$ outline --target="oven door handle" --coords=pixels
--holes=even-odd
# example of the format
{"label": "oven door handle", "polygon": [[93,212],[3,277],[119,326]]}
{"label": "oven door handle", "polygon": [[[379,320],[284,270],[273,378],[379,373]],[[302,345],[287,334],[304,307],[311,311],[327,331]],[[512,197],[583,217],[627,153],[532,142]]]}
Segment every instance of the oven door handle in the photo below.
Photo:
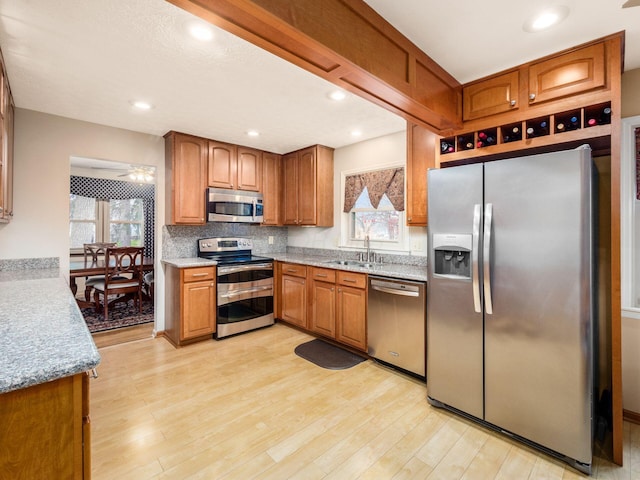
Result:
{"label": "oven door handle", "polygon": [[247,294],[251,293],[255,293],[274,290],[272,286],[261,286],[263,287],[258,287],[247,289],[241,290],[237,290],[218,295],[221,298],[229,298],[233,297]]}
{"label": "oven door handle", "polygon": [[246,264],[234,266],[226,266],[218,267],[217,274],[218,276],[241,272],[259,270],[273,270],[273,263],[270,262],[268,263]]}
{"label": "oven door handle", "polygon": [[242,290],[237,290],[217,295],[217,306],[219,307],[243,300],[250,299],[254,299],[273,296],[273,288],[269,286],[265,287],[260,287]]}

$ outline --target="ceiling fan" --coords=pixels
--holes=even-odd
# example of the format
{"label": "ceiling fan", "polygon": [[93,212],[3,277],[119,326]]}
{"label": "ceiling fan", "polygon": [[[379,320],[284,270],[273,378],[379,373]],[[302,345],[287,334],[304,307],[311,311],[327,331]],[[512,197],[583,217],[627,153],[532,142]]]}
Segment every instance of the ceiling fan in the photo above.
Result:
{"label": "ceiling fan", "polygon": [[640,6],[640,0],[627,0],[622,6],[622,8],[627,8]]}
{"label": "ceiling fan", "polygon": [[152,183],[155,178],[155,167],[145,166],[131,166],[127,173],[119,175],[119,177],[128,177],[132,180],[139,183]]}

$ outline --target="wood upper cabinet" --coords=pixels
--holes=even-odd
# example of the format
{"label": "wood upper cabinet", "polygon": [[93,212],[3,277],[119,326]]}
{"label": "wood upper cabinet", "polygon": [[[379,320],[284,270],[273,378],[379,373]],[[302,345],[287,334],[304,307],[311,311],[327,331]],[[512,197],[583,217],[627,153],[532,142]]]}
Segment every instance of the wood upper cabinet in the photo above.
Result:
{"label": "wood upper cabinet", "polygon": [[333,226],[333,149],[317,145],[284,155],[282,160],[283,174],[283,224],[288,225],[308,225],[328,227]]}
{"label": "wood upper cabinet", "polygon": [[282,160],[280,155],[263,151],[262,158],[262,180],[263,206],[263,225],[282,225],[281,210],[281,187],[282,183],[281,176],[281,164]]}
{"label": "wood upper cabinet", "polygon": [[516,70],[478,82],[465,85],[463,89],[463,120],[467,121],[486,116],[518,109],[519,81],[519,71]]}
{"label": "wood upper cabinet", "polygon": [[91,479],[90,449],[91,445],[89,407],[89,377],[85,372],[72,375],[29,387],[0,394],[0,470],[2,478],[23,479]]}
{"label": "wood upper cabinet", "polygon": [[286,263],[282,263],[281,272],[280,304],[282,320],[307,329],[307,282],[306,278],[307,272],[307,267],[302,265]]}
{"label": "wood upper cabinet", "polygon": [[312,267],[310,270],[309,280],[310,284],[309,307],[309,329],[314,332],[331,338],[335,338],[336,330],[336,287],[335,283],[336,275],[336,271],[332,269],[327,269]]}
{"label": "wood upper cabinet", "polygon": [[586,92],[605,86],[605,44],[601,42],[539,62],[530,64],[528,69],[529,79],[529,103],[534,104],[558,99],[563,97]]}
{"label": "wood upper cabinet", "polygon": [[209,140],[208,186],[213,187],[240,190],[261,191],[262,163],[262,152],[255,149]]}
{"label": "wood upper cabinet", "polygon": [[366,288],[368,275],[343,271],[337,271],[337,287],[336,340],[340,342],[351,346],[363,351],[367,350],[366,320],[367,316],[367,293]]}
{"label": "wood upper cabinet", "polygon": [[175,132],[169,132],[165,137],[166,196],[166,223],[171,225],[182,224],[206,224],[205,205],[205,195],[207,178],[208,140]]}
{"label": "wood upper cabinet", "polygon": [[406,197],[406,221],[408,226],[427,226],[427,193],[428,189],[427,180],[427,170],[435,167],[437,135],[421,126],[408,123],[407,128],[407,163],[406,182],[407,186]]}
{"label": "wood upper cabinet", "polygon": [[13,215],[13,151],[14,129],[14,108],[7,78],[2,64],[0,62],[0,223],[6,223],[10,221]]}
{"label": "wood upper cabinet", "polygon": [[208,148],[208,185],[211,187],[231,189],[235,189],[237,178],[237,146],[221,142],[209,141]]}
{"label": "wood upper cabinet", "polygon": [[181,269],[173,266],[167,266],[166,270],[165,319],[165,333],[170,342],[177,346],[183,345],[195,341],[211,338],[216,329],[216,298],[215,267],[198,267]]}

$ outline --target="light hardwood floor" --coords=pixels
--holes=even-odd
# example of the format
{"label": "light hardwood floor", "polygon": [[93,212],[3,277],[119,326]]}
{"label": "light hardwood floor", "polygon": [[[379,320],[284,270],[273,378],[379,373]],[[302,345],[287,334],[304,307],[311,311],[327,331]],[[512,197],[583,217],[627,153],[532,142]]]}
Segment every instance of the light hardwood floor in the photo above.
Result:
{"label": "light hardwood floor", "polygon": [[[554,459],[461,418],[428,405],[425,384],[368,360],[348,370],[324,370],[294,355],[294,347],[313,338],[279,323],[272,327],[217,341],[207,341],[175,350],[164,338],[142,340],[101,348],[102,363],[98,367],[99,377],[91,382],[92,459],[94,479],[316,479],[572,479],[587,478]],[[621,468],[596,457],[593,478],[630,480],[640,478],[640,425],[625,423],[625,466]]]}

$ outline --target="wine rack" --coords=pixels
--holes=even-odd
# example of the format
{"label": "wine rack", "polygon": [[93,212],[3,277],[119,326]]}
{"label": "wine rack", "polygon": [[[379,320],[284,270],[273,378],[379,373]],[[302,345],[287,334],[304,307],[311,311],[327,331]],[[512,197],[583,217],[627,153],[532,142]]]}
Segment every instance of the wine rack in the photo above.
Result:
{"label": "wine rack", "polygon": [[606,102],[525,120],[448,137],[440,138],[440,162],[460,160],[497,153],[501,153],[522,148],[527,148],[565,142],[610,134],[611,112],[611,102]]}

